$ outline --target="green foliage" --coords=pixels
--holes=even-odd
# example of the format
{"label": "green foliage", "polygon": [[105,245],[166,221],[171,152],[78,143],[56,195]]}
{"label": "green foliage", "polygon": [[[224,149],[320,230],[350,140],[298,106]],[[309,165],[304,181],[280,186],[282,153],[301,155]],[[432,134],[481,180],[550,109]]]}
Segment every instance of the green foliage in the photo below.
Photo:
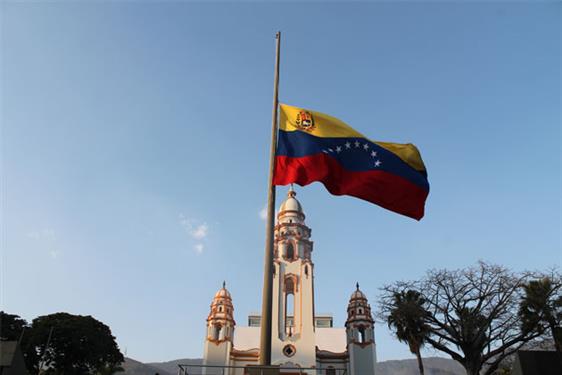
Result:
{"label": "green foliage", "polygon": [[421,357],[420,351],[429,333],[429,327],[425,322],[428,314],[424,307],[426,301],[418,291],[412,290],[405,290],[407,291],[394,292],[387,320],[388,328],[393,329],[399,341],[404,342],[408,344],[411,352],[417,356],[420,374],[424,374],[423,364]]}
{"label": "green foliage", "polygon": [[[120,370],[119,365],[124,361],[124,357],[119,350],[109,327],[90,316],[73,315],[66,313],[56,313],[51,315],[41,316],[33,320],[28,340],[27,352],[36,354],[35,358],[30,358],[28,368],[37,371],[41,370],[46,374],[60,374],[71,375],[94,374],[106,375],[114,373]],[[52,334],[50,340],[48,339],[52,328]]]}
{"label": "green foliage", "polygon": [[24,332],[29,326],[26,320],[23,319],[17,315],[8,314],[3,311],[0,311],[0,341],[18,341]]}
{"label": "green foliage", "polygon": [[388,327],[393,329],[399,341],[404,342],[408,344],[413,355],[418,352],[422,346],[429,332],[429,328],[425,321],[427,313],[424,308],[425,300],[419,292],[412,290],[408,290],[394,293],[393,307],[387,318]]}
{"label": "green foliage", "polygon": [[532,280],[523,286],[524,294],[521,301],[518,314],[521,320],[521,328],[523,332],[531,332],[535,330],[541,333],[546,332],[550,332],[555,342],[556,349],[562,352],[562,339],[559,333],[561,329],[562,319],[562,279],[559,275],[554,274],[536,280]]}
{"label": "green foliage", "polygon": [[33,368],[33,364],[37,362],[37,353],[30,344],[31,327],[28,322],[17,315],[9,314],[2,311],[0,314],[0,339],[3,341],[20,341],[20,346],[22,350],[25,362],[28,369]]}

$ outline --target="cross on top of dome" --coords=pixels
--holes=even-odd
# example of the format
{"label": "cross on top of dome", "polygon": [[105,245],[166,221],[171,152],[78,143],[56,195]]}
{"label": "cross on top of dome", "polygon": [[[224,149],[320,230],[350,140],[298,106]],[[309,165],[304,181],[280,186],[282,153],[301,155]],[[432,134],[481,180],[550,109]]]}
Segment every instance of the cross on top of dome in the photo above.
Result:
{"label": "cross on top of dome", "polygon": [[293,188],[293,184],[290,184],[290,188],[288,192],[288,197],[295,197],[296,195],[296,193]]}
{"label": "cross on top of dome", "polygon": [[222,286],[222,288],[217,291],[215,295],[215,299],[218,298],[231,298],[230,292],[226,289],[226,283],[227,282],[223,281]]}
{"label": "cross on top of dome", "polygon": [[359,288],[359,284],[357,281],[356,285],[356,289],[352,294],[350,298],[350,303],[354,301],[355,300],[364,300],[366,301],[367,299],[365,295]]}

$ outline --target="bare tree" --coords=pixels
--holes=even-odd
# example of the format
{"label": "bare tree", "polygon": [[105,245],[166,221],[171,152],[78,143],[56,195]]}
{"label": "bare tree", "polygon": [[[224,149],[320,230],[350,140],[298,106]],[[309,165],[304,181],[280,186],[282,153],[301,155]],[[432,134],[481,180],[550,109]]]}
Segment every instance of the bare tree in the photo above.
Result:
{"label": "bare tree", "polygon": [[395,293],[410,289],[419,291],[423,295],[427,312],[426,323],[429,327],[429,334],[425,341],[434,348],[449,355],[466,369],[468,375],[490,375],[497,369],[502,359],[516,351],[526,343],[538,338],[542,333],[537,330],[521,330],[521,321],[517,314],[523,291],[522,287],[528,280],[529,274],[516,274],[501,266],[480,262],[474,267],[457,270],[430,270],[422,280],[411,282],[399,282],[382,288],[383,294],[380,301],[379,317],[387,317],[390,311],[392,297]]}

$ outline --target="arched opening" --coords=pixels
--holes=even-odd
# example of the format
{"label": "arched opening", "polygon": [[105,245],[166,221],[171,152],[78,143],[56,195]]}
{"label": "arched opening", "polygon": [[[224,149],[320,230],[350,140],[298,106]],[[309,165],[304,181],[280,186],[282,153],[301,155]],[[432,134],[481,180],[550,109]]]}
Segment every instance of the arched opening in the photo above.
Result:
{"label": "arched opening", "polygon": [[292,336],[294,323],[294,295],[295,294],[291,293],[290,294],[286,294],[286,298],[285,321],[285,330],[287,335]]}
{"label": "arched opening", "polygon": [[295,250],[292,242],[288,242],[287,245],[285,252],[285,258],[289,260],[290,260],[294,259],[295,255]]}
{"label": "arched opening", "polygon": [[221,325],[216,325],[215,327],[214,325],[213,338],[214,340],[218,340],[220,339],[220,335],[222,327]]}
{"label": "arched opening", "polygon": [[294,322],[294,317],[295,317],[294,313],[295,309],[294,302],[294,293],[295,287],[293,278],[287,278],[285,281],[285,312],[284,316],[285,326],[285,332],[288,336],[292,336],[293,332]]}
{"label": "arched opening", "polygon": [[364,343],[366,342],[365,329],[364,327],[358,327],[357,334],[357,339],[358,343]]}
{"label": "arched opening", "polygon": [[309,273],[308,272],[308,265],[305,265],[305,270],[304,271],[306,276],[308,277]]}
{"label": "arched opening", "polygon": [[336,371],[334,367],[331,366],[327,368],[325,374],[328,375],[336,375]]}

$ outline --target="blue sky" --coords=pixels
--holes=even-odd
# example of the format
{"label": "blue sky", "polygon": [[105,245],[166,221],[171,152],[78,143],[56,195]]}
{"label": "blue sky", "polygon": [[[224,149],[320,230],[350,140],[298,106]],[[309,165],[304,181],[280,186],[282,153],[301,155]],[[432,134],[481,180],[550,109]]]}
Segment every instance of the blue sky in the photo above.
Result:
{"label": "blue sky", "polygon": [[[319,183],[297,190],[313,232],[315,272],[316,311],[333,313],[338,327],[344,324],[347,302],[357,280],[374,306],[382,284],[421,277],[427,269],[467,267],[482,259],[518,270],[545,268],[562,265],[562,88],[562,3],[444,3],[341,3],[47,2],[5,2],[1,4],[2,269],[1,308],[29,319],[58,311],[92,315],[109,325],[126,355],[145,362],[202,356],[205,320],[212,297],[225,279],[233,295],[236,321],[244,326],[248,313],[260,309],[264,231],[260,212],[265,205],[271,109],[275,31],[283,31],[280,101],[335,115],[374,140],[415,143],[422,152],[432,186],[423,221],[417,222],[356,199],[330,196]],[[381,323],[376,330],[379,360],[411,357],[406,346],[397,342]]]}

